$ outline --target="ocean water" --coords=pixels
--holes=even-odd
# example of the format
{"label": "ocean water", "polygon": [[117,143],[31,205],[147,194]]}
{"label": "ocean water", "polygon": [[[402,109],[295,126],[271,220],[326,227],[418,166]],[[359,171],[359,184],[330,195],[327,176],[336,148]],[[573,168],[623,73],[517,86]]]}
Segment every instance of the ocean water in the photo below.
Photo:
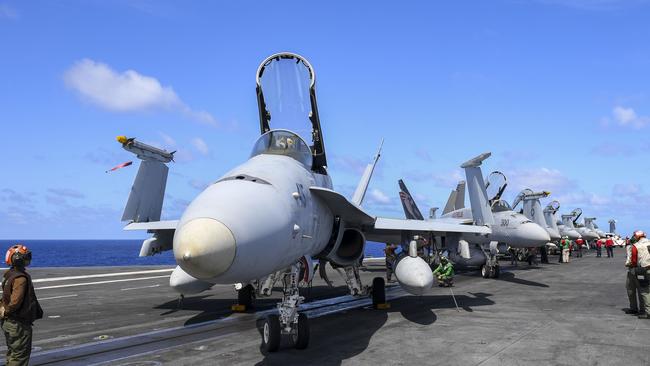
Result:
{"label": "ocean water", "polygon": [[[0,240],[0,251],[4,252],[13,245],[19,243],[27,246],[32,252],[32,267],[68,267],[91,266],[122,266],[171,265],[175,264],[173,253],[169,251],[149,257],[138,257],[143,240],[22,240],[18,241],[10,240]],[[384,244],[368,242],[365,253],[366,257],[379,257],[383,255]]]}

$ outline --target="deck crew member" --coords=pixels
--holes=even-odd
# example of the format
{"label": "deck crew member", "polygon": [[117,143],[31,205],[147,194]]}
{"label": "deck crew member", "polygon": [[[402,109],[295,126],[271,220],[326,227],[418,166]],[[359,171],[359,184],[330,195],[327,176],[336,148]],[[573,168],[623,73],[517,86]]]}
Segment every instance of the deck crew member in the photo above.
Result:
{"label": "deck crew member", "polygon": [[26,246],[18,244],[13,246],[6,252],[5,262],[11,268],[4,273],[2,285],[3,292],[0,307],[0,316],[7,346],[6,365],[11,366],[28,365],[32,346],[32,325],[35,320],[42,318],[43,312],[37,300],[31,278],[25,269],[31,262],[31,252]]}
{"label": "deck crew member", "polygon": [[565,236],[565,237],[562,243],[562,259],[564,263],[569,263],[569,257],[570,247],[572,243],[568,236]]}
{"label": "deck crew member", "polygon": [[392,277],[394,265],[396,258],[396,252],[397,246],[394,244],[387,244],[384,250],[385,255],[386,275],[387,282],[392,282]]}
{"label": "deck crew member", "polygon": [[612,238],[608,236],[605,242],[606,249],[608,258],[610,257],[614,257],[613,251],[613,247],[614,243]]}
{"label": "deck crew member", "polygon": [[440,263],[437,268],[433,271],[433,275],[436,276],[439,286],[444,287],[448,287],[452,286],[454,273],[453,265],[451,264],[445,256],[441,256]]}
{"label": "deck crew member", "polygon": [[596,249],[597,253],[596,257],[602,257],[602,247],[603,243],[602,239],[598,239],[596,242]]}
{"label": "deck crew member", "polygon": [[582,253],[582,247],[584,243],[584,240],[581,238],[579,238],[575,241],[577,253],[577,257],[580,258],[583,256]]}
{"label": "deck crew member", "polygon": [[639,285],[636,275],[637,257],[636,249],[633,257],[633,246],[628,239],[626,242],[626,258],[625,267],[627,268],[626,287],[629,303],[629,308],[624,309],[625,314],[638,314],[640,309],[644,308],[642,301]]}
{"label": "deck crew member", "polygon": [[633,243],[631,264],[636,264],[635,268],[636,275],[639,285],[643,305],[644,309],[644,313],[637,316],[641,319],[650,319],[650,267],[650,242],[643,231],[635,231],[630,241]]}

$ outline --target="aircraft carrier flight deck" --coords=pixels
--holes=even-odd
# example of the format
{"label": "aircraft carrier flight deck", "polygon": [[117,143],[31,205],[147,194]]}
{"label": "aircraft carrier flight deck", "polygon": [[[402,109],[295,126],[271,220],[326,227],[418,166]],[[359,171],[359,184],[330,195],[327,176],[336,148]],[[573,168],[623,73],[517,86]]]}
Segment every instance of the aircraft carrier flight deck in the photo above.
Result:
{"label": "aircraft carrier flight deck", "polygon": [[[45,318],[35,324],[32,365],[307,365],[351,365],[374,364],[405,365],[443,364],[452,365],[517,365],[521,364],[572,365],[649,364],[646,340],[650,334],[650,322],[623,313],[621,309],[627,306],[625,288],[624,249],[616,249],[614,258],[597,258],[590,253],[567,264],[557,264],[557,256],[550,256],[551,263],[531,266],[521,262],[516,268],[502,260],[503,271],[499,279],[482,279],[476,271],[459,274],[452,289],[435,287],[423,296],[409,295],[397,286],[387,288],[388,310],[372,310],[370,299],[349,297],[345,284],[330,270],[335,287],[330,288],[318,277],[311,288],[301,292],[308,299],[300,308],[313,320],[310,348],[299,351],[284,343],[279,353],[264,353],[260,347],[260,319],[273,310],[282,291],[276,291],[272,297],[256,300],[256,308],[246,313],[233,313],[229,308],[237,301],[233,286],[216,286],[200,295],[187,297],[180,303],[177,295],[168,285],[171,266],[113,267],[35,268],[31,270],[37,294],[45,311]],[[365,266],[361,276],[366,283],[385,273],[381,262]]]}

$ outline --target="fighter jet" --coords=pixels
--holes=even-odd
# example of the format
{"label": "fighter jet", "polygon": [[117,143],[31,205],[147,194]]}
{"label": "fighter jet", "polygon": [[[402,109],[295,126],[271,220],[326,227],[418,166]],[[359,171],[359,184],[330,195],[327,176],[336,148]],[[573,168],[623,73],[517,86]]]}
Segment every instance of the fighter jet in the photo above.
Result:
{"label": "fighter jet", "polygon": [[600,238],[604,238],[608,235],[604,231],[600,230],[594,221],[598,218],[595,217],[585,217],[584,220],[584,226],[588,229],[593,230],[591,231],[596,232]]}
{"label": "fighter jet", "polygon": [[[582,210],[580,208],[576,208],[569,214],[567,218],[572,221],[573,226],[580,234],[585,241],[589,242],[600,239],[600,235],[593,229],[577,222],[582,214]],[[566,215],[562,215],[563,219]],[[586,223],[587,218],[584,222]]]}
{"label": "fighter jet", "polygon": [[550,237],[551,242],[558,241],[561,237],[557,225],[549,226],[547,220],[545,220],[545,215],[541,205],[540,199],[548,197],[551,193],[547,191],[535,192],[530,189],[524,189],[516,197],[512,205],[514,211],[520,202],[523,202],[522,214],[537,224],[546,229]]}
{"label": "fighter jet", "polygon": [[559,232],[561,237],[567,236],[570,240],[576,240],[582,236],[574,229],[572,221],[568,220],[566,226],[564,222],[557,219],[557,213],[559,212],[560,204],[558,201],[554,200],[548,204],[545,208],[543,212],[545,221],[548,227],[555,231]]}
{"label": "fighter jet", "polygon": [[[551,240],[546,230],[521,214],[514,212],[506,202],[500,199],[507,184],[501,185],[498,189],[497,193],[491,200],[487,200],[489,183],[485,185],[480,167],[482,162],[492,154],[486,153],[461,165],[465,170],[470,198],[470,202],[477,201],[476,197],[482,197],[487,204],[483,208],[482,216],[484,224],[491,228],[491,233],[479,240],[475,237],[461,235],[458,241],[447,241],[445,245],[451,260],[459,264],[480,267],[483,278],[498,277],[500,272],[498,262],[496,258],[498,243],[506,243],[515,248],[541,247]],[[473,203],[471,209],[464,208],[464,195],[466,183],[461,181],[455,190],[451,193],[442,216],[439,220],[460,219],[474,221],[475,214],[478,210]],[[404,183],[400,179],[399,183],[401,190],[400,195],[405,211],[406,219],[423,220],[422,216],[412,215],[419,211]],[[413,206],[411,210],[407,209],[407,202]]]}
{"label": "fighter jet", "polygon": [[[275,284],[282,286],[283,296],[278,305],[278,314],[271,314],[264,320],[262,347],[270,352],[278,350],[282,336],[289,336],[297,349],[307,348],[309,340],[309,325],[307,317],[297,311],[304,300],[299,291],[299,285],[308,284],[315,272],[316,259],[323,275],[326,263],[340,268],[351,294],[355,296],[372,296],[375,306],[385,301],[383,276],[375,278],[372,287],[363,284],[359,275],[359,260],[364,252],[366,240],[401,244],[407,253],[395,266],[397,281],[408,292],[419,295],[431,289],[433,277],[429,266],[417,254],[416,237],[420,235],[452,236],[465,235],[481,238],[491,233],[492,221],[486,221],[480,208],[474,214],[474,219],[466,224],[382,218],[370,215],[361,206],[374,169],[380,157],[381,148],[367,168],[350,200],[333,190],[332,179],[328,173],[325,145],[316,102],[315,73],[310,63],[301,56],[291,53],[279,53],[268,57],[260,65],[255,76],[261,135],[254,144],[250,158],[225,174],[194,198],[178,220],[160,221],[167,174],[166,153],[147,146],[139,146],[154,155],[154,160],[145,156],[135,180],[122,221],[130,221],[125,230],[146,230],[154,235],[143,243],[141,255],[148,255],[172,249],[178,265],[171,275],[170,285],[182,294],[198,293],[216,284],[236,284],[239,305],[251,305],[253,297],[269,296]],[[476,196],[481,207],[488,207],[484,197]],[[130,145],[123,143],[124,149],[139,154]]]}

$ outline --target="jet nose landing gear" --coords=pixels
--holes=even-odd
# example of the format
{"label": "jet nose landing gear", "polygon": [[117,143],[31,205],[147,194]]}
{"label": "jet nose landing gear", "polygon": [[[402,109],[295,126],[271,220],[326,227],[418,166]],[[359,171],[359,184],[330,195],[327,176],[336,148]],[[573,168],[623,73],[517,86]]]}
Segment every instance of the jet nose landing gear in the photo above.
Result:
{"label": "jet nose landing gear", "polygon": [[274,352],[279,349],[283,335],[289,335],[296,349],[303,349],[307,348],[309,341],[309,321],[306,315],[298,313],[298,308],[305,298],[299,295],[299,276],[301,268],[300,262],[291,266],[290,270],[284,273],[283,286],[283,297],[281,302],[277,304],[278,310],[278,314],[272,314],[266,317],[263,325],[262,338],[262,348],[268,352]]}

